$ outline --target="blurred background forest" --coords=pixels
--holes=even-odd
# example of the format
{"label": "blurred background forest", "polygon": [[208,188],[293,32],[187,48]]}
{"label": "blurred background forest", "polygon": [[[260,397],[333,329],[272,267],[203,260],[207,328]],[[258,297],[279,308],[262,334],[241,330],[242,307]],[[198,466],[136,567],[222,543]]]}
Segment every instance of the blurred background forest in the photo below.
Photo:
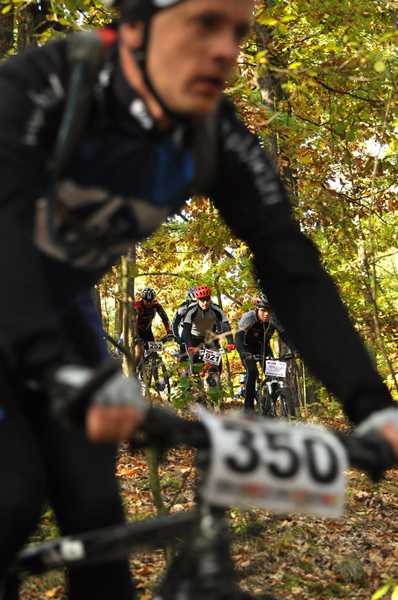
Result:
{"label": "blurred background forest", "polygon": [[[397,338],[398,334],[397,189],[398,166],[396,157],[398,104],[397,74],[398,4],[384,0],[322,0],[268,0],[257,3],[253,29],[242,49],[235,75],[227,91],[244,121],[259,137],[288,189],[295,214],[305,232],[319,248],[325,267],[337,284],[353,321],[394,395],[398,397],[398,386],[394,373],[398,366]],[[252,273],[250,250],[232,234],[207,198],[191,198],[180,213],[171,218],[147,240],[135,246],[97,286],[96,292],[105,327],[117,339],[123,327],[130,327],[132,302],[144,286],[153,287],[171,319],[191,286],[207,283],[214,291],[214,301],[221,302],[234,329],[243,313],[250,309],[257,286]],[[0,12],[0,54],[3,60],[31,44],[42,44],[75,30],[105,26],[114,16],[97,0],[2,0]],[[242,372],[236,351],[231,361],[233,371]],[[318,390],[322,398],[327,398],[324,391]]]}

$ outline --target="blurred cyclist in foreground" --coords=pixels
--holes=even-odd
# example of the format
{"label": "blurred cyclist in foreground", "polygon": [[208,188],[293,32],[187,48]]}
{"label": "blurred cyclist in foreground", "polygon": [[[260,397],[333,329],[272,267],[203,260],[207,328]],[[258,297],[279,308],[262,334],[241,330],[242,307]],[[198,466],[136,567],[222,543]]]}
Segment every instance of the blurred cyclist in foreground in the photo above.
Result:
{"label": "blurred cyclist in foreground", "polygon": [[[265,156],[258,139],[235,117],[233,105],[221,95],[232,72],[254,10],[254,0],[121,0],[118,28],[101,36],[74,36],[28,50],[0,65],[0,279],[3,287],[0,302],[0,457],[0,571],[7,565],[35,526],[44,500],[50,500],[64,535],[118,523],[124,519],[115,477],[115,440],[128,438],[146,416],[138,382],[124,378],[115,360],[106,368],[107,349],[100,336],[88,290],[133,243],[147,236],[194,195],[208,195],[237,236],[246,241],[255,256],[255,265],[261,284],[275,310],[312,372],[340,399],[348,416],[363,428],[380,428],[398,450],[397,408],[367,354],[330,279],[320,266],[317,253],[292,218],[288,199],[279,178]],[[127,560],[69,572],[70,600],[131,600],[132,592]],[[65,429],[57,409],[64,399],[89,393],[92,401],[83,421]]]}

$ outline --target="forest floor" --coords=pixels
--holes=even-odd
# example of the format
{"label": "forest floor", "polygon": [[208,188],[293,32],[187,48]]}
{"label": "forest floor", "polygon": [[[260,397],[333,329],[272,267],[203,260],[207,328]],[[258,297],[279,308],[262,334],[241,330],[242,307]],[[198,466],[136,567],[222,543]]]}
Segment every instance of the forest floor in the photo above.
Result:
{"label": "forest floor", "polygon": [[[374,484],[362,473],[355,471],[348,472],[347,503],[344,516],[338,519],[318,518],[295,515],[282,515],[260,510],[233,510],[229,511],[232,539],[232,553],[241,587],[255,596],[270,592],[282,600],[304,600],[349,598],[353,600],[371,600],[373,594],[385,586],[385,593],[378,596],[390,600],[394,585],[398,583],[398,470],[390,470],[382,482]],[[185,448],[169,450],[159,465],[160,476],[164,501],[172,513],[187,510],[195,506],[195,484],[197,474],[192,465],[194,453]],[[147,518],[156,514],[149,486],[145,454],[141,451],[132,455],[124,444],[120,450],[117,473],[128,519],[134,520]],[[140,551],[131,555],[131,570],[138,589],[137,600],[150,600],[166,568],[162,550]],[[66,600],[64,577],[61,572],[53,572],[43,577],[30,577],[23,583],[21,600]],[[43,519],[38,535],[41,539],[53,533],[54,527],[50,516]],[[333,428],[345,428],[344,418],[339,418],[322,423]]]}

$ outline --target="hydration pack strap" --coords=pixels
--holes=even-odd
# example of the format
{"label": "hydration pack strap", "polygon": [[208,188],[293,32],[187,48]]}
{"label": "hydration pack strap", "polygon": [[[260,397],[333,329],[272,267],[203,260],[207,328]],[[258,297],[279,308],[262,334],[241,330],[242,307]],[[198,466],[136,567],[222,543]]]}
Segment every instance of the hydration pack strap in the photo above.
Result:
{"label": "hydration pack strap", "polygon": [[113,35],[115,40],[115,33],[109,30],[95,32],[80,32],[67,37],[67,59],[69,74],[64,110],[50,165],[53,177],[53,182],[57,180],[62,171],[66,166],[74,151],[76,146],[84,131],[89,112],[91,108],[96,84],[99,72],[103,64],[109,38],[108,33]]}

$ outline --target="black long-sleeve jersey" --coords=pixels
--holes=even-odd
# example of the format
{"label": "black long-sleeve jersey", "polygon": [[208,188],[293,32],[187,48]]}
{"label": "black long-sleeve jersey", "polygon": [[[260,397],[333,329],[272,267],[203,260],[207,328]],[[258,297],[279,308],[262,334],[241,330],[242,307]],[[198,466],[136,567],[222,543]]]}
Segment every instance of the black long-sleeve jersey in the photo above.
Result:
{"label": "black long-sleeve jersey", "polygon": [[257,138],[236,118],[232,105],[223,99],[214,120],[213,134],[206,129],[206,121],[195,128],[182,123],[168,132],[160,133],[144,103],[126,82],[120,66],[116,47],[110,52],[99,75],[93,106],[85,129],[71,161],[59,179],[56,190],[50,193],[45,166],[52,152],[65,104],[68,68],[65,39],[41,47],[29,49],[0,66],[0,278],[2,285],[0,304],[0,352],[11,367],[28,371],[65,354],[67,350],[58,315],[79,299],[132,243],[147,236],[169,215],[173,214],[195,192],[204,192],[194,183],[210,153],[195,151],[196,134],[200,132],[204,146],[215,148],[213,160],[214,179],[206,192],[236,235],[249,245],[255,256],[255,265],[264,290],[298,349],[312,370],[344,404],[346,411],[354,421],[360,421],[374,411],[394,404],[368,356],[329,277],[320,266],[316,249],[301,233],[291,214],[289,202],[279,177],[269,163]]}
{"label": "black long-sleeve jersey", "polygon": [[268,322],[261,321],[258,317],[256,309],[254,309],[243,315],[238,325],[238,329],[235,335],[235,346],[239,353],[246,351],[250,351],[254,353],[261,352],[261,348],[269,346],[273,334],[277,331],[283,340],[289,347],[292,352],[296,352],[296,348],[289,338],[285,330],[274,314],[272,314]]}

